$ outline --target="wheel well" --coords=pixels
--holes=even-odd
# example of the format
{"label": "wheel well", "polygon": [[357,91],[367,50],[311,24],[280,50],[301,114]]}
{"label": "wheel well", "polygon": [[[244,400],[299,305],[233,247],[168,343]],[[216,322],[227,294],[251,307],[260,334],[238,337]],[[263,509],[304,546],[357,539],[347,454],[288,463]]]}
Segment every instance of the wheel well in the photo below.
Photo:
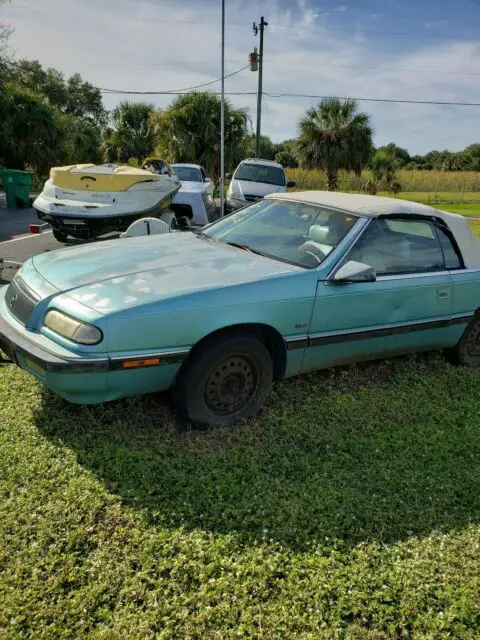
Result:
{"label": "wheel well", "polygon": [[181,204],[170,204],[170,208],[173,213],[178,217],[185,217],[189,219],[193,219],[193,211],[191,205]]}
{"label": "wheel well", "polygon": [[211,341],[213,342],[221,336],[243,335],[247,334],[252,335],[258,339],[265,345],[272,357],[273,363],[274,380],[280,380],[285,376],[287,349],[284,339],[278,331],[269,325],[258,323],[246,323],[231,326],[219,329],[209,334],[203,338],[193,346],[183,366],[193,357],[200,347]]}

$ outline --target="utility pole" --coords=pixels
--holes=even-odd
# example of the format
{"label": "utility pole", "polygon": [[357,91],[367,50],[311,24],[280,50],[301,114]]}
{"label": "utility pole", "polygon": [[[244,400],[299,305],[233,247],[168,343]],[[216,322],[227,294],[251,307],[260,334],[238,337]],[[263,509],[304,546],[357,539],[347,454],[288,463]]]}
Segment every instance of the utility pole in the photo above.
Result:
{"label": "utility pole", "polygon": [[256,157],[260,157],[260,147],[261,125],[262,100],[263,84],[263,56],[264,34],[264,29],[268,24],[262,15],[259,27],[254,22],[253,28],[255,36],[260,32],[259,61],[259,74],[258,83],[257,106],[257,117],[256,140]]}
{"label": "utility pole", "polygon": [[225,0],[222,0],[222,25],[221,48],[221,133],[220,166],[220,182],[221,200],[220,217],[223,217],[225,210],[225,196],[224,192],[225,180],[225,90],[225,38]]}

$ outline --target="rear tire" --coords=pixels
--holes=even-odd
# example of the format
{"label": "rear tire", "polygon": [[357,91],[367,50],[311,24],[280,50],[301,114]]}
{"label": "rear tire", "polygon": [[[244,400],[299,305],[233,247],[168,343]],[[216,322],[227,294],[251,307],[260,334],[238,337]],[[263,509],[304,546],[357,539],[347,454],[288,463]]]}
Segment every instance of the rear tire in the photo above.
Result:
{"label": "rear tire", "polygon": [[467,366],[473,368],[480,368],[480,314],[477,313],[467,327],[464,332],[463,336],[455,347],[446,351],[445,355],[452,363]]}
{"label": "rear tire", "polygon": [[59,242],[62,243],[66,243],[67,241],[68,235],[62,232],[55,229],[52,230],[54,238]]}
{"label": "rear tire", "polygon": [[234,335],[226,335],[207,341],[195,351],[181,370],[172,394],[174,403],[180,414],[195,426],[199,427],[212,426],[231,426],[248,418],[255,414],[263,404],[270,390],[273,379],[273,365],[271,356],[264,344],[246,333]]}

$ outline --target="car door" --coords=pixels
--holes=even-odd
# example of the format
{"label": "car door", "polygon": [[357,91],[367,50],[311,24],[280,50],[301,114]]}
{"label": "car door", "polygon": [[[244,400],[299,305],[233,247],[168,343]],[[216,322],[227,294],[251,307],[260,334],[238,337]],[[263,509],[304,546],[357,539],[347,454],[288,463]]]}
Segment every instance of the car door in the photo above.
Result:
{"label": "car door", "polygon": [[304,352],[303,371],[355,361],[364,360],[412,351],[440,348],[450,345],[455,329],[451,323],[452,299],[452,276],[446,268],[444,255],[435,224],[432,220],[389,216],[388,218],[373,218],[348,253],[334,269],[331,275],[349,260],[364,263],[375,268],[377,274],[375,282],[334,283],[332,279],[319,280],[309,333],[309,348]]}

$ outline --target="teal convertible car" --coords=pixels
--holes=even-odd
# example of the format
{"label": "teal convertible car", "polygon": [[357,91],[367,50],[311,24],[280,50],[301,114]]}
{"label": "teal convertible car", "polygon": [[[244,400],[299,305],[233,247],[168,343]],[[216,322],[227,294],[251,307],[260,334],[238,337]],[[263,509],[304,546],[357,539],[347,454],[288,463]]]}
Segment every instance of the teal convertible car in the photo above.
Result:
{"label": "teal convertible car", "polygon": [[464,218],[405,201],[370,196],[320,192],[272,195],[194,233],[188,232],[116,240],[70,248],[37,256],[27,261],[12,283],[0,290],[0,346],[10,359],[68,400],[78,403],[99,403],[137,394],[171,389],[178,410],[194,424],[229,425],[251,416],[263,403],[274,380],[345,363],[421,350],[442,349],[463,365],[480,366],[480,246]]}

